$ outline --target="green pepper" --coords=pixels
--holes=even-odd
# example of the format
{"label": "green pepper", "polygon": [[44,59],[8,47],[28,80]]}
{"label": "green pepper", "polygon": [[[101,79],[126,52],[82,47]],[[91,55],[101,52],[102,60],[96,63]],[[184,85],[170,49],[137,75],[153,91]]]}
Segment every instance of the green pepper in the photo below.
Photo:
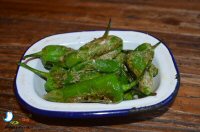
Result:
{"label": "green pepper", "polygon": [[123,43],[122,39],[116,36],[112,35],[108,35],[110,28],[111,20],[110,20],[107,28],[103,36],[92,41],[79,48],[79,50],[68,55],[69,56],[64,57],[64,63],[63,67],[68,68],[70,68],[82,62],[93,59],[97,58],[105,54],[115,50],[122,50]]}
{"label": "green pepper", "polygon": [[52,91],[52,90],[61,88],[65,86],[66,85],[74,83],[83,81],[92,79],[93,78],[97,77],[101,75],[99,72],[95,71],[74,71],[66,70],[63,68],[56,66],[52,67],[50,71],[48,72],[44,72],[33,68],[29,66],[24,63],[19,63],[19,65],[33,72],[39,76],[46,80],[45,86],[45,90],[48,92]]}
{"label": "green pepper", "polygon": [[29,57],[40,58],[43,64],[46,69],[50,69],[53,65],[61,63],[66,55],[67,54],[73,51],[73,49],[60,45],[49,45],[45,47],[39,52],[35,53],[24,56],[23,60],[24,59],[29,58]]}
{"label": "green pepper", "polygon": [[46,100],[54,102],[92,102],[111,103],[118,103],[122,101],[124,97],[124,92],[125,92],[130,89],[138,83],[135,81],[131,83],[126,85],[122,85],[118,78],[115,74],[108,74],[98,77],[94,78],[90,80],[83,81],[78,83],[67,86],[65,88],[61,89],[54,90],[46,94],[44,97]]}
{"label": "green pepper", "polygon": [[114,50],[120,48],[122,48],[122,41],[119,37],[111,35],[107,37],[106,41],[104,41],[104,43],[100,45],[90,48],[86,50],[79,50],[75,52],[68,54],[68,56],[64,57],[64,67],[69,68],[70,68],[78,64],[87,60],[90,60],[97,57]]}
{"label": "green pepper", "polygon": [[120,61],[121,67],[120,79],[123,83],[124,81],[124,85],[125,84],[132,82],[134,79],[128,70],[127,66],[125,65],[126,59],[126,54],[125,53],[122,53],[118,54],[118,55],[114,60],[118,61],[119,63]]}
{"label": "green pepper", "polygon": [[93,60],[91,61],[90,61],[83,66],[75,67],[73,67],[77,69],[73,69],[67,70],[61,67],[56,66],[52,67],[50,71],[49,72],[45,72],[34,69],[24,63],[19,63],[19,65],[35,73],[40,76],[46,80],[45,87],[46,91],[48,92],[54,89],[62,88],[64,86],[68,84],[75,83],[81,81],[88,80],[101,75],[101,73],[110,73],[119,72],[121,69],[121,64],[118,62],[114,60]]}
{"label": "green pepper", "polygon": [[154,94],[155,88],[153,86],[153,77],[154,77],[158,74],[158,70],[152,63],[150,67],[149,68],[149,69],[146,70],[142,78],[139,82],[139,87],[140,91],[146,95],[150,95]]}
{"label": "green pepper", "polygon": [[[157,75],[157,71],[158,72],[156,67],[154,67],[154,65],[151,65],[148,64],[152,62],[154,55],[154,49],[161,43],[159,42],[154,46],[149,45],[151,44],[145,43],[139,46],[133,51],[131,51],[128,55],[127,59],[127,63],[129,68],[136,77],[136,78],[141,77],[142,73],[143,74],[142,78],[139,81],[139,88],[142,93],[146,95],[151,95],[153,92],[153,76]],[[147,66],[149,65],[149,67]]]}
{"label": "green pepper", "polygon": [[128,67],[135,76],[137,77],[141,76],[141,75],[146,68],[148,63],[149,63],[150,60],[152,62],[154,55],[154,50],[160,43],[160,42],[155,45],[156,46],[152,46],[150,45],[152,44],[144,43],[139,46],[133,51],[130,52],[127,56],[127,63]]}
{"label": "green pepper", "polygon": [[90,71],[94,70],[98,71],[102,73],[115,73],[119,75],[120,77],[120,81],[121,81],[125,84],[129,83],[129,82],[133,81],[133,79],[128,72],[126,67],[123,63],[124,56],[119,54],[117,58],[112,60],[106,59],[108,60],[102,60],[100,59],[87,61],[79,64],[73,67],[71,70],[77,71],[82,70],[92,70]]}
{"label": "green pepper", "polygon": [[139,87],[140,91],[146,95],[149,95],[153,93],[153,76],[148,70],[146,71],[145,72],[145,73],[142,78],[139,82]]}

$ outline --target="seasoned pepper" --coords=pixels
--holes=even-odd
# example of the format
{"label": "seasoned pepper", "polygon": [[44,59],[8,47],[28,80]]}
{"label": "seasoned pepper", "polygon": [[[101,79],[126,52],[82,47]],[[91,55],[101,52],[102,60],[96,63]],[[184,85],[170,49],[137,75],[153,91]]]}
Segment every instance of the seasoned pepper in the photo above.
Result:
{"label": "seasoned pepper", "polygon": [[48,93],[44,97],[46,100],[54,102],[66,102],[73,103],[86,102],[109,103],[118,103],[124,100],[130,100],[148,96],[154,94],[155,89],[153,86],[153,79],[158,73],[158,69],[152,62],[154,55],[154,50],[160,43],[160,42],[153,46],[148,43],[144,43],[140,45],[134,50],[122,50],[123,44],[122,39],[118,37],[113,35],[109,35],[109,32],[111,24],[111,20],[110,19],[106,30],[102,36],[91,41],[82,46],[77,50],[72,49],[64,46],[58,45],[50,45],[45,47],[39,52],[31,54],[24,56],[24,59],[31,57],[36,58],[40,58],[45,68],[49,70],[49,72],[44,72],[33,68],[24,63],[19,63],[19,65],[31,71],[46,80],[45,89]]}
{"label": "seasoned pepper", "polygon": [[150,95],[152,94],[154,89],[153,88],[153,76],[157,75],[158,71],[157,72],[157,68],[152,65],[149,65],[149,67],[147,67],[149,63],[151,63],[153,59],[154,55],[154,50],[160,43],[160,42],[153,46],[149,45],[151,44],[146,43],[142,44],[139,46],[133,51],[129,52],[127,59],[127,63],[129,68],[136,77],[136,78],[140,77],[144,72],[144,74],[140,80],[139,81],[139,88],[142,93],[146,95]]}
{"label": "seasoned pepper", "polygon": [[132,73],[137,77],[139,77],[143,72],[146,68],[149,61],[152,61],[154,56],[154,49],[161,43],[159,42],[160,43],[155,44],[157,45],[151,46],[151,44],[146,43],[142,44],[135,49],[135,50],[130,52],[127,56],[127,64]]}
{"label": "seasoned pepper", "polygon": [[65,57],[64,58],[64,64],[63,66],[67,68],[70,68],[78,64],[87,60],[95,59],[96,58],[112,51],[116,50],[122,50],[123,43],[122,39],[116,36],[112,35],[108,35],[110,29],[110,25],[111,21],[110,21],[108,26],[103,36],[92,41],[88,43],[81,47],[80,48],[78,51],[72,53]]}
{"label": "seasoned pepper", "polygon": [[146,72],[145,70],[145,73],[142,78],[139,82],[139,87],[140,91],[146,95],[149,95],[153,93],[153,76],[149,71],[148,69]]}
{"label": "seasoned pepper", "polygon": [[45,47],[39,52],[35,53],[24,56],[23,60],[24,59],[29,58],[29,57],[40,58],[43,64],[46,69],[50,69],[53,65],[57,64],[62,63],[62,62],[64,58],[64,56],[65,56],[69,53],[73,51],[73,49],[60,45],[49,45]]}
{"label": "seasoned pepper", "polygon": [[70,68],[78,64],[87,60],[90,60],[97,57],[114,50],[120,48],[122,48],[122,41],[119,37],[111,35],[107,37],[106,41],[103,42],[105,43],[88,49],[86,50],[79,50],[75,52],[68,54],[69,55],[64,58],[64,67],[69,68]]}
{"label": "seasoned pepper", "polygon": [[75,71],[86,70],[95,70],[101,72],[108,73],[115,72],[120,70],[121,66],[120,62],[119,62],[115,60],[108,60],[110,59],[104,60],[99,59],[95,60],[90,60],[83,63],[81,63],[73,67],[71,70]]}
{"label": "seasoned pepper", "polygon": [[134,82],[133,82],[127,85],[122,85],[118,78],[115,74],[108,74],[100,77],[97,77],[90,80],[84,81],[71,85],[68,86],[62,89],[54,90],[46,94],[44,98],[49,101],[56,102],[92,102],[111,103],[118,103],[122,101],[124,97],[124,92],[125,92],[130,89],[138,83]]}
{"label": "seasoned pepper", "polygon": [[55,66],[48,72],[44,72],[33,68],[24,63],[19,63],[19,65],[33,72],[39,76],[46,80],[45,86],[45,90],[48,92],[52,91],[52,90],[61,88],[65,86],[66,85],[74,83],[79,82],[86,80],[89,80],[93,78],[97,77],[101,75],[99,72],[95,71],[78,71],[78,72],[66,70],[63,68]]}
{"label": "seasoned pepper", "polygon": [[45,87],[46,91],[48,92],[54,89],[62,88],[64,86],[68,84],[74,83],[86,80],[88,80],[101,75],[101,73],[110,73],[119,72],[121,69],[121,64],[118,62],[114,60],[94,60],[90,61],[83,66],[78,68],[79,67],[74,67],[78,69],[68,70],[67,70],[61,67],[56,66],[52,67],[50,71],[48,72],[39,71],[39,70],[32,68],[24,63],[19,63],[19,65],[35,73],[46,80]]}
{"label": "seasoned pepper", "polygon": [[120,79],[123,83],[124,81],[124,85],[125,84],[132,82],[134,79],[131,75],[129,71],[128,70],[127,66],[125,65],[126,59],[126,54],[121,52],[119,55],[118,53],[118,55],[114,60],[118,61],[119,63],[120,61],[121,67]]}
{"label": "seasoned pepper", "polygon": [[158,70],[152,63],[151,66],[150,65],[149,69],[146,70],[142,78],[139,82],[139,87],[140,91],[146,95],[149,95],[154,94],[155,88],[153,86],[153,77],[154,77],[158,74]]}
{"label": "seasoned pepper", "polygon": [[103,59],[101,60],[109,59],[113,59],[121,53],[121,47],[117,49],[109,52],[100,56],[94,59]]}

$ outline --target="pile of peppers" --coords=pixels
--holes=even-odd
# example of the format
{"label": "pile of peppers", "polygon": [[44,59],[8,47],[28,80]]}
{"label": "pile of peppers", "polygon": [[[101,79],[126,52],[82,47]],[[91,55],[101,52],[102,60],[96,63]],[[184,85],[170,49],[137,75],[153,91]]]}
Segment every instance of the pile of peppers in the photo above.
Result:
{"label": "pile of peppers", "polygon": [[24,59],[31,58],[39,58],[46,69],[50,71],[46,72],[42,71],[33,68],[29,66],[24,62],[20,62],[19,65],[29,70],[46,80],[45,86],[44,86],[47,93],[43,98],[49,101],[56,102],[79,103],[84,102],[107,103],[118,103],[124,100],[129,100],[151,96],[156,95],[155,90],[153,86],[153,79],[158,73],[158,69],[155,65],[151,64],[154,57],[154,51],[156,47],[161,43],[159,42],[153,46],[148,43],[144,43],[140,45],[135,49],[131,50],[123,50],[123,40],[118,37],[113,35],[109,35],[109,32],[111,24],[111,20],[110,20],[106,30],[102,37],[96,38],[82,46],[77,50],[65,46],[57,45],[49,45],[45,47],[39,52],[32,54],[24,56]]}

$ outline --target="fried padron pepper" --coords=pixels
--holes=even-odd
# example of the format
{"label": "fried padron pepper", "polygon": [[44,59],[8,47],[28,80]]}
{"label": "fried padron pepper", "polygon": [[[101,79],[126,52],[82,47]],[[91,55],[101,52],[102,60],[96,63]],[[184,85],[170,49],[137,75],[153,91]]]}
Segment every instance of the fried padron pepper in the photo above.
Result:
{"label": "fried padron pepper", "polygon": [[39,52],[35,53],[24,56],[23,60],[24,59],[31,57],[36,58],[40,58],[43,64],[46,69],[50,69],[54,66],[52,65],[56,65],[62,62],[64,58],[64,56],[65,56],[73,51],[73,49],[60,45],[49,45],[45,47]]}
{"label": "fried padron pepper", "polygon": [[40,52],[24,56],[24,60],[29,57],[40,58],[45,68],[50,69],[50,72],[44,72],[33,68],[24,63],[19,63],[19,65],[33,72],[41,77],[46,80],[45,89],[48,93],[46,94],[44,98],[49,101],[58,102],[89,102],[112,103],[118,103],[124,100],[128,100],[136,98],[141,97],[152,95],[155,89],[153,89],[153,78],[158,74],[158,70],[152,63],[154,55],[154,49],[158,46],[160,42],[153,46],[151,44],[145,43],[141,44],[134,50],[122,51],[123,43],[122,39],[118,37],[113,35],[109,35],[111,19],[103,36],[95,39],[89,42],[82,46],[77,50],[72,49],[64,46],[58,45],[50,45],[43,48]]}
{"label": "fried padron pepper", "polygon": [[[129,52],[127,56],[127,64],[132,73],[134,74],[136,78],[138,78],[140,77],[142,73],[144,73],[143,77],[140,79],[139,84],[139,88],[143,94],[147,95],[151,95],[155,89],[153,89],[153,77],[157,75],[158,71],[156,67],[153,65],[149,65],[151,66],[147,67],[150,61],[151,62],[152,62],[154,55],[154,50],[160,43],[160,42],[153,46],[150,45],[152,44],[144,43],[140,45],[134,50]],[[146,71],[144,70],[147,69]]]}
{"label": "fried padron pepper", "polygon": [[46,100],[54,102],[71,102],[69,103],[76,102],[91,102],[110,103],[118,103],[122,101],[124,97],[124,92],[125,92],[130,89],[137,84],[137,81],[135,81],[131,83],[126,85],[122,85],[120,81],[118,80],[118,76],[115,74],[107,74],[102,76],[94,78],[90,80],[83,81],[78,83],[67,86],[65,88],[61,89],[54,90],[46,94],[44,97]]}
{"label": "fried padron pepper", "polygon": [[116,36],[112,35],[108,35],[108,33],[109,27],[103,36],[92,41],[87,44],[79,49],[78,51],[70,53],[69,55],[64,58],[64,63],[63,67],[70,68],[71,68],[76,65],[87,60],[95,59],[96,58],[112,51],[116,50],[122,50],[122,43],[123,43],[122,39]]}
{"label": "fried padron pepper", "polygon": [[42,51],[28,55],[25,56],[24,59],[29,58],[27,57],[41,58],[45,68],[49,69],[54,65],[58,65],[68,69],[84,61],[92,59],[115,50],[118,49],[122,49],[122,39],[116,36],[112,35],[108,35],[110,28],[111,20],[110,20],[107,28],[103,36],[92,41],[83,46],[78,50],[73,50],[70,48],[62,46],[57,45],[53,45],[47,46],[46,47],[42,49]]}
{"label": "fried padron pepper", "polygon": [[96,60],[95,62],[91,61],[90,65],[88,64],[83,68],[79,70],[67,70],[61,67],[56,66],[52,67],[50,71],[48,72],[44,72],[33,68],[24,63],[19,63],[19,65],[33,72],[39,76],[46,80],[45,86],[45,90],[48,92],[53,90],[56,89],[61,88],[69,84],[91,79],[96,77],[102,75],[102,73],[113,73],[121,70],[120,63],[114,60]]}

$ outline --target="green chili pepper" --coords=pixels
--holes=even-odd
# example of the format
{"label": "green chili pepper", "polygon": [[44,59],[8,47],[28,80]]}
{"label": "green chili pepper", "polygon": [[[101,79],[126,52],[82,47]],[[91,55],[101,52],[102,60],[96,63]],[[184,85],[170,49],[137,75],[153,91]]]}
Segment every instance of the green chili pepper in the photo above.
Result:
{"label": "green chili pepper", "polygon": [[158,70],[152,63],[148,70],[146,70],[142,78],[139,82],[139,87],[140,91],[146,95],[150,95],[154,94],[155,88],[153,86],[153,77],[154,77],[158,74]]}
{"label": "green chili pepper", "polygon": [[120,77],[120,81],[124,83],[122,84],[127,84],[133,81],[134,81],[134,79],[130,73],[127,68],[123,63],[122,65],[121,68],[122,66],[121,71],[119,75]]}
{"label": "green chili pepper", "polygon": [[111,35],[107,37],[106,41],[104,41],[104,44],[96,46],[97,47],[90,48],[87,50],[81,50],[68,54],[69,55],[64,58],[64,67],[69,68],[70,68],[78,64],[87,60],[90,60],[97,57],[114,50],[120,48],[122,48],[122,40],[119,38],[115,36]]}
{"label": "green chili pepper", "polygon": [[91,79],[93,78],[101,75],[101,73],[110,73],[119,72],[121,69],[121,64],[114,60],[93,60],[83,66],[78,67],[74,67],[77,69],[65,70],[65,69],[61,67],[55,66],[51,68],[50,72],[45,72],[34,69],[24,63],[19,63],[19,65],[35,73],[46,80],[48,81],[45,84],[45,88],[47,92],[52,91],[50,90],[61,88],[66,85],[69,84],[78,82]]}
{"label": "green chili pepper", "polygon": [[[142,93],[146,95],[150,95],[152,94],[154,89],[153,88],[153,76],[157,75],[158,72],[156,66],[155,68],[152,64],[147,67],[149,63],[151,63],[153,59],[154,55],[154,50],[160,43],[160,42],[155,45],[156,46],[151,46],[151,44],[145,43],[144,43],[140,45],[133,51],[129,51],[127,59],[127,64],[129,68],[136,77],[136,78],[141,77],[142,74],[145,73],[139,81],[139,88]],[[150,67],[152,68],[149,68]],[[146,69],[148,70],[145,70]]]}
{"label": "green chili pepper", "polygon": [[123,100],[124,92],[125,92],[130,89],[138,83],[136,81],[131,83],[127,85],[122,85],[118,78],[115,74],[108,74],[98,77],[94,78],[90,80],[83,81],[75,84],[70,85],[62,89],[60,89],[54,90],[46,94],[44,97],[46,100],[54,102],[92,102],[111,103],[118,103],[122,101]]}
{"label": "green chili pepper", "polygon": [[64,67],[69,68],[70,68],[78,64],[87,60],[90,60],[96,58],[112,51],[117,49],[122,50],[123,43],[122,39],[116,36],[112,35],[108,35],[110,27],[111,19],[107,28],[107,29],[102,37],[96,39],[88,43],[83,46],[77,51],[70,54],[64,58]]}
{"label": "green chili pepper", "polygon": [[53,65],[61,63],[63,60],[65,55],[73,51],[73,49],[60,45],[49,45],[45,47],[39,52],[35,53],[24,56],[24,59],[31,57],[38,58],[40,58],[43,64],[46,69],[50,69]]}
{"label": "green chili pepper", "polygon": [[19,65],[33,72],[39,76],[46,80],[45,86],[45,90],[48,92],[52,91],[52,90],[61,88],[65,86],[66,85],[74,83],[83,81],[92,79],[93,78],[97,77],[101,75],[99,72],[95,71],[74,71],[66,70],[63,68],[55,66],[51,68],[52,69],[48,72],[46,72],[40,71],[29,66],[24,63],[19,63]]}
{"label": "green chili pepper", "polygon": [[134,79],[129,72],[125,64],[126,60],[126,54],[125,53],[122,53],[118,54],[118,55],[114,60],[118,61],[121,65],[120,79],[123,83],[124,81],[124,85],[125,84],[132,82]]}
{"label": "green chili pepper", "polygon": [[123,64],[122,60],[123,59],[119,57],[118,59],[108,60],[110,59],[105,60],[102,60],[100,59],[87,61],[83,63],[81,63],[73,67],[71,70],[77,71],[82,70],[92,70],[90,71],[94,70],[98,71],[102,73],[115,73],[120,76],[120,81],[124,83],[125,84],[129,83],[129,82],[133,81],[132,77],[129,74],[125,65]]}
{"label": "green chili pepper", "polygon": [[137,77],[141,76],[141,75],[147,66],[148,62],[150,61],[152,62],[154,55],[154,50],[160,43],[160,42],[155,45],[156,46],[151,46],[151,44],[146,43],[142,44],[135,49],[135,50],[130,52],[127,56],[127,64],[132,73]]}
{"label": "green chili pepper", "polygon": [[[134,73],[137,78],[140,77],[143,72],[145,72],[144,73],[143,77],[139,80],[139,87],[140,91],[146,95],[151,95],[153,92],[153,76],[157,74],[157,68],[152,65],[152,63],[148,68],[147,66],[149,62],[151,63],[153,59],[154,55],[154,49],[161,43],[159,42],[154,46],[149,45],[151,44],[145,43],[139,46],[133,51],[131,51],[128,55],[127,63],[129,67],[130,70]],[[150,67],[152,68],[149,68]],[[145,70],[146,69],[148,70]]]}
{"label": "green chili pepper", "polygon": [[153,76],[148,70],[144,72],[146,73],[142,76],[144,77],[139,81],[139,87],[140,91],[146,95],[149,95],[153,93]]}

